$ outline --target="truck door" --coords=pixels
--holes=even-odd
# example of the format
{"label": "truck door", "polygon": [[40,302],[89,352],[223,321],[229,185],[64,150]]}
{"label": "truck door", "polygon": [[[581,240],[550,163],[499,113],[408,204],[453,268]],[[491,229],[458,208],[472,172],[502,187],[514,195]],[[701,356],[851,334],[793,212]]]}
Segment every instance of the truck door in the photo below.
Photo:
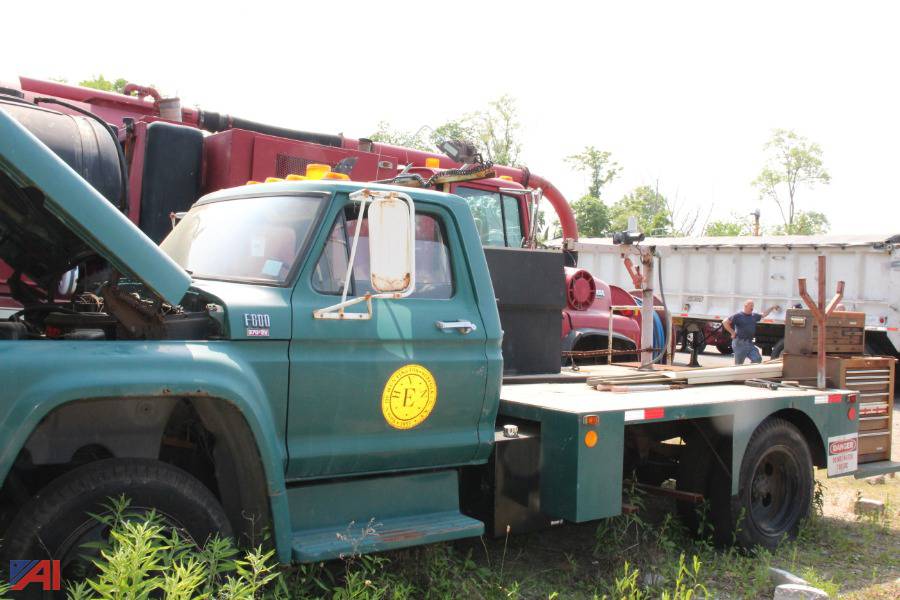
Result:
{"label": "truck door", "polygon": [[416,203],[416,288],[411,297],[397,300],[375,300],[372,320],[322,320],[313,318],[313,311],[339,302],[355,228],[361,227],[349,296],[359,296],[369,291],[367,222],[358,223],[355,205],[343,194],[344,202],[336,202],[315,248],[295,287],[293,299],[293,337],[290,347],[290,396],[287,427],[288,479],[323,477],[465,463],[473,460],[478,446],[478,427],[485,399],[486,366],[485,333],[455,222],[440,205]]}

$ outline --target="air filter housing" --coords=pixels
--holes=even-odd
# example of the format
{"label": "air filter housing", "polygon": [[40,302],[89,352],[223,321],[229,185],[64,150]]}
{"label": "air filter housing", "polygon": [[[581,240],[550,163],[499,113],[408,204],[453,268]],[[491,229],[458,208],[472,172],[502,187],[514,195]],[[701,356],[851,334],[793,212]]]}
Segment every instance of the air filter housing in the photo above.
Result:
{"label": "air filter housing", "polygon": [[583,269],[578,269],[567,267],[565,268],[566,282],[566,297],[569,307],[579,311],[588,309],[592,304],[596,295],[597,286],[595,280],[589,272]]}

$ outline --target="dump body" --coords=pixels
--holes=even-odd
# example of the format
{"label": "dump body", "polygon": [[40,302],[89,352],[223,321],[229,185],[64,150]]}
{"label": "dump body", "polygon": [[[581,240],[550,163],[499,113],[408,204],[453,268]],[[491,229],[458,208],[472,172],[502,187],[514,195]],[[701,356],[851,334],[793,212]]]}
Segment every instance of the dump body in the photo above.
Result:
{"label": "dump body", "polygon": [[[658,254],[657,265],[662,277],[661,287],[676,323],[691,321],[717,322],[740,311],[745,299],[754,299],[758,310],[776,305],[782,308],[763,321],[761,332],[769,346],[783,336],[784,310],[802,303],[797,282],[800,277],[816,282],[816,257],[825,254],[828,264],[826,290],[833,290],[838,280],[846,281],[843,303],[847,311],[866,312],[866,329],[873,338],[889,342],[889,347],[875,349],[900,353],[900,234],[844,235],[683,238],[650,238],[643,244],[655,246]],[[613,245],[611,239],[581,239],[570,247],[578,253],[578,265],[613,283],[626,285],[629,280],[618,254],[606,252]],[[766,323],[775,326],[766,331]]]}

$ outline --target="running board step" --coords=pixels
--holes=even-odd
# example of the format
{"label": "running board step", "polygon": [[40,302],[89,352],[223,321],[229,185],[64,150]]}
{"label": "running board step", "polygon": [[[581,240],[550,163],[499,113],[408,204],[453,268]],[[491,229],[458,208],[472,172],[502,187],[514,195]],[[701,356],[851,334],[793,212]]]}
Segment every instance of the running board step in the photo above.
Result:
{"label": "running board step", "polygon": [[313,562],[372,552],[388,550],[482,535],[484,531],[484,524],[480,521],[465,516],[456,511],[443,512],[388,519],[361,524],[353,523],[344,528],[330,527],[294,533],[293,540],[293,559],[300,562]]}
{"label": "running board step", "polygon": [[304,562],[312,562],[369,552],[380,551],[482,535],[485,529],[482,522],[461,514],[459,507],[459,483],[456,469],[435,472],[368,477],[306,484],[288,488],[288,499],[291,515],[293,560]]}

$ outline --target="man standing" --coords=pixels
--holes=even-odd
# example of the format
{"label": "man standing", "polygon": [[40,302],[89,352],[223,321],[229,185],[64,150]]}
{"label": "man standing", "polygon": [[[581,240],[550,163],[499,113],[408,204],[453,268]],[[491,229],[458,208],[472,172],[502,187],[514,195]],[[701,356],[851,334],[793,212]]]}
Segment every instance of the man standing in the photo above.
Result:
{"label": "man standing", "polygon": [[743,310],[722,321],[723,326],[733,338],[732,345],[736,365],[741,365],[747,357],[753,364],[760,363],[762,359],[753,341],[755,336],[757,322],[758,322],[780,307],[774,305],[761,314],[753,312],[754,306],[753,300],[747,299],[743,306]]}

